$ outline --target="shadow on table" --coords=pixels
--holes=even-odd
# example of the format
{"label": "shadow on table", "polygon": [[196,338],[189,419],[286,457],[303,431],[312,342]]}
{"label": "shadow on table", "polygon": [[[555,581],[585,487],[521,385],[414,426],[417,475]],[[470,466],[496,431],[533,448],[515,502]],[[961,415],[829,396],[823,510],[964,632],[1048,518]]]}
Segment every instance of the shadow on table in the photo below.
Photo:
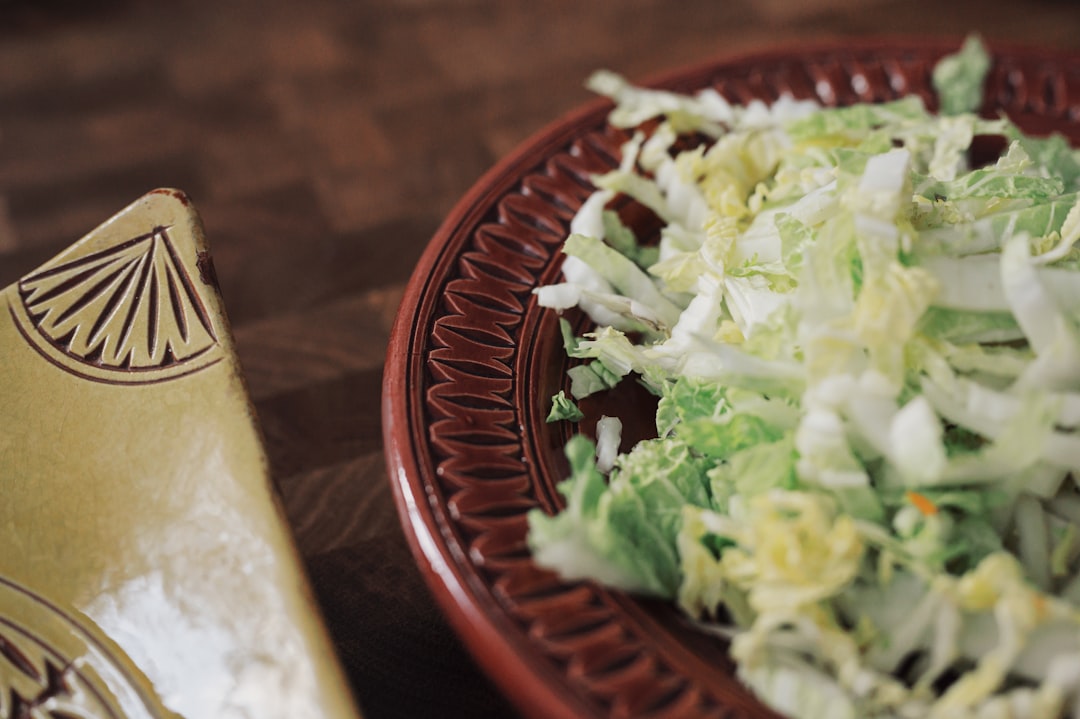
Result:
{"label": "shadow on table", "polygon": [[400,533],[393,532],[349,548],[337,550],[309,559],[308,569],[327,624],[365,719],[414,719],[418,717],[512,719],[519,717],[496,687],[483,675],[438,610]]}

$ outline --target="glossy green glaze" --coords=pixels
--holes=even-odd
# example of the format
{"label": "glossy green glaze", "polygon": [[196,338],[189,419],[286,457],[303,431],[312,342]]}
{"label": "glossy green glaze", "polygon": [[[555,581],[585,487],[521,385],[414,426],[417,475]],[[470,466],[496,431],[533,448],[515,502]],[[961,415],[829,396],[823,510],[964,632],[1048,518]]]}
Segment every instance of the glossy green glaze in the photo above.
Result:
{"label": "glossy green glaze", "polygon": [[0,295],[0,716],[8,717],[19,700],[40,711],[65,709],[80,717],[355,717],[355,712],[269,483],[264,452],[241,376],[198,218],[183,193],[159,190],[143,198]]}

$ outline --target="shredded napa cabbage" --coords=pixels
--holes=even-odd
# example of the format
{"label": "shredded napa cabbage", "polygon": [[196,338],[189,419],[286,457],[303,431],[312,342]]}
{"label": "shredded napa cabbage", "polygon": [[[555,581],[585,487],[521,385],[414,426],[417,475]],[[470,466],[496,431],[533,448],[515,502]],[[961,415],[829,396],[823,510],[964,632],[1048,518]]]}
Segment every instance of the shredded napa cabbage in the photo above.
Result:
{"label": "shredded napa cabbage", "polygon": [[[593,179],[596,189],[572,221],[561,283],[537,289],[540,304],[558,311],[579,307],[596,325],[580,338],[561,320],[565,348],[573,360],[568,389],[553,398],[550,421],[584,419],[574,401],[636,380],[657,396],[656,436],[620,454],[621,422],[605,416],[596,428],[597,443],[576,434],[566,448],[572,474],[559,486],[567,505],[557,516],[532,511],[528,541],[537,562],[564,575],[676,601],[701,626],[729,637],[740,678],[774,708],[797,717],[1052,717],[1080,714],[1080,253],[1080,157],[1062,137],[1030,138],[1007,119],[977,116],[991,57],[974,37],[932,73],[942,113],[933,115],[917,97],[834,109],[789,97],[739,106],[710,88],[691,96],[636,87],[612,72],[596,73],[587,84],[616,103],[609,123],[628,132],[620,167]],[[619,198],[645,207],[664,224],[656,237],[639,236],[612,208]],[[982,166],[970,165],[973,137],[1003,137],[1001,156]]]}

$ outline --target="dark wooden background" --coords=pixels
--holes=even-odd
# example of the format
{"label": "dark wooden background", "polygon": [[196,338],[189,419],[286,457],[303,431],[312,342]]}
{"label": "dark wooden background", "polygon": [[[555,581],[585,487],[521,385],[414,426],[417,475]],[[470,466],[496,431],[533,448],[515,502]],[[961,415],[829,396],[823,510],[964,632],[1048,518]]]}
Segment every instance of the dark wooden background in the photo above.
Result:
{"label": "dark wooden background", "polygon": [[352,687],[368,718],[515,716],[507,703],[476,669],[431,601],[408,552],[395,513],[382,457],[379,396],[386,340],[405,284],[423,247],[452,205],[488,167],[543,125],[588,99],[581,83],[591,70],[604,66],[636,78],[743,49],[820,37],[880,35],[960,35],[975,29],[991,40],[1080,49],[1080,5],[1068,0],[693,0],[555,1],[440,0],[148,2],[128,0],[0,0],[0,287],[14,280],[150,189],[171,185],[190,193],[203,217],[251,392],[264,428],[274,479]]}

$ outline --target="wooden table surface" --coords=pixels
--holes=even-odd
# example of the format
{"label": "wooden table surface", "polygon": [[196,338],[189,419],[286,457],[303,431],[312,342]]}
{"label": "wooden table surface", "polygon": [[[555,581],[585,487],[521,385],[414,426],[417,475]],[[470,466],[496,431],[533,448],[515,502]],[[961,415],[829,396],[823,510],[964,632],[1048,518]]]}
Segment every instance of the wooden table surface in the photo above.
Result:
{"label": "wooden table surface", "polygon": [[541,127],[589,98],[581,83],[591,70],[605,66],[635,78],[748,48],[812,38],[888,33],[917,36],[978,32],[991,39],[1080,50],[1080,6],[1067,0],[750,0],[497,2],[493,0],[441,0],[146,2],[127,0],[0,0],[0,286],[8,284],[150,189],[167,185],[188,191],[203,217],[251,393],[264,429],[274,480],[347,674],[367,718],[516,716],[510,706],[480,673],[444,622],[419,577],[399,526],[384,466],[379,410],[384,352],[393,317],[415,262],[443,216],[488,167]]}

